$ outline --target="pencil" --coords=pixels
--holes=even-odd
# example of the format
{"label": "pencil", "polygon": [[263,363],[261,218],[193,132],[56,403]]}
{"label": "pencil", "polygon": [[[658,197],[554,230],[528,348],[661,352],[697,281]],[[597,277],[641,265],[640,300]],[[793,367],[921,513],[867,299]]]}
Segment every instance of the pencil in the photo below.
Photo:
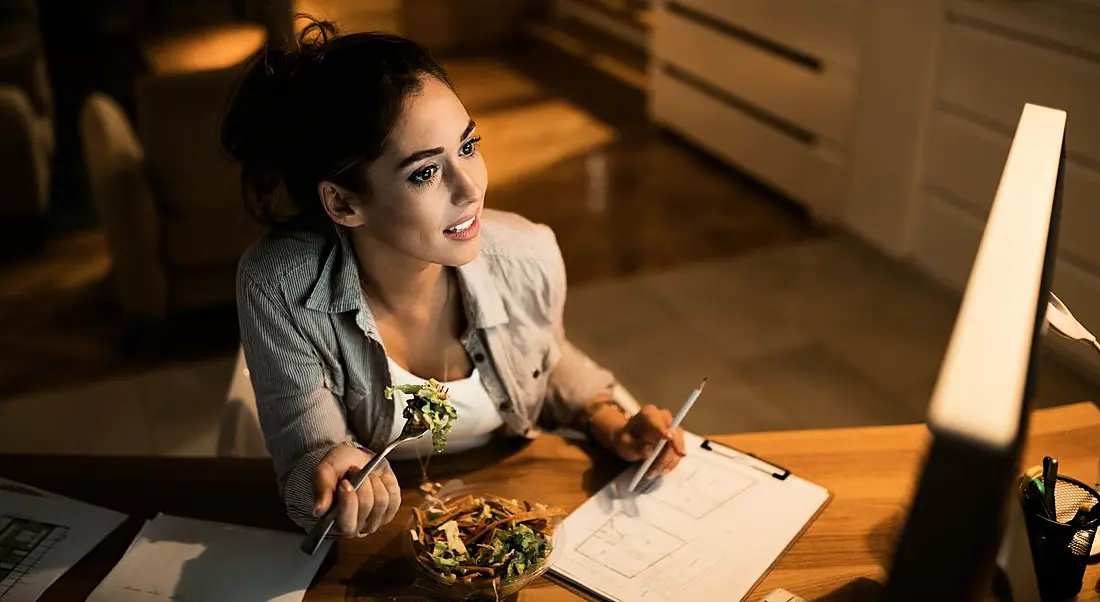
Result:
{"label": "pencil", "polygon": [[[644,477],[646,473],[667,444],[667,440],[662,439],[657,445],[654,451],[641,465],[628,486],[628,492],[634,492],[636,488]],[[684,404],[674,418],[669,430],[674,431],[679,427],[682,421],[702,392],[707,381],[706,376],[697,389],[693,390]]]}

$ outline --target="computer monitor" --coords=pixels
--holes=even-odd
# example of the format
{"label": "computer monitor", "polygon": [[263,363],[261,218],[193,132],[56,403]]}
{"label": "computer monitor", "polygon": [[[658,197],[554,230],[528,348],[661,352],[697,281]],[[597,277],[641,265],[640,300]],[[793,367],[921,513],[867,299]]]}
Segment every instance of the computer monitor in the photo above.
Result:
{"label": "computer monitor", "polygon": [[998,565],[1009,567],[1015,602],[1038,598],[1020,509],[1015,490],[1036,380],[1036,364],[1054,266],[1064,170],[1066,113],[1058,110],[1027,103],[1023,109],[942,364],[926,420],[931,436],[920,477],[879,598],[882,602],[952,602],[976,600],[988,595]]}

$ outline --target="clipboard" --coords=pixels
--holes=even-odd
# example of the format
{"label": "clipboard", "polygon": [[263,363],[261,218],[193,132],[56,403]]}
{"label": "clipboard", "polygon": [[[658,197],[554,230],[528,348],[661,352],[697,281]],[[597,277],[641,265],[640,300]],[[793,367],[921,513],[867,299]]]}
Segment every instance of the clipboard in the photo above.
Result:
{"label": "clipboard", "polygon": [[551,566],[549,575],[576,592],[607,601],[678,602],[684,600],[743,600],[824,509],[832,497],[827,489],[798,477],[788,469],[741,450],[690,433],[685,435],[687,455],[673,472],[635,494],[626,491],[634,470],[628,469],[566,518],[562,524],[564,545]]}

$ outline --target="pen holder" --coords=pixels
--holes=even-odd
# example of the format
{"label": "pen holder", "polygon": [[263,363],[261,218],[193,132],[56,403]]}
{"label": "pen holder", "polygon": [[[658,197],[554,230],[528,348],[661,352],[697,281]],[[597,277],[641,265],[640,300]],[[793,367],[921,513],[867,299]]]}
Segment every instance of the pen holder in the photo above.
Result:
{"label": "pen holder", "polygon": [[1041,599],[1045,601],[1065,600],[1073,597],[1081,590],[1086,565],[1097,561],[1089,556],[1100,518],[1094,518],[1078,524],[1069,524],[1082,503],[1094,504],[1100,502],[1100,495],[1094,489],[1071,477],[1059,476],[1055,485],[1055,521],[1048,518],[1041,499],[1029,493],[1027,477],[1022,478],[1019,483],[1020,499],[1023,507],[1029,542]]}

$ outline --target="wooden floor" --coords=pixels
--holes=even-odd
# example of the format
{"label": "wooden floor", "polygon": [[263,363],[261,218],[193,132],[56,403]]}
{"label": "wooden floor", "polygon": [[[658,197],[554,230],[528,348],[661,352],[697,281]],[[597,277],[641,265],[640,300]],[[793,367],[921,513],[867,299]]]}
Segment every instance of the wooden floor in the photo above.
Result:
{"label": "wooden floor", "polygon": [[[504,57],[463,58],[447,62],[454,80],[484,135],[491,182],[487,203],[551,225],[559,237],[572,286],[724,258],[820,235],[799,209],[757,184],[646,124],[643,93],[546,46],[536,46]],[[0,400],[21,394],[58,389],[144,371],[178,361],[231,356],[237,343],[234,308],[183,318],[156,329],[133,329],[113,304],[109,282],[110,262],[103,234],[93,229],[58,237],[33,258],[0,267]]]}

